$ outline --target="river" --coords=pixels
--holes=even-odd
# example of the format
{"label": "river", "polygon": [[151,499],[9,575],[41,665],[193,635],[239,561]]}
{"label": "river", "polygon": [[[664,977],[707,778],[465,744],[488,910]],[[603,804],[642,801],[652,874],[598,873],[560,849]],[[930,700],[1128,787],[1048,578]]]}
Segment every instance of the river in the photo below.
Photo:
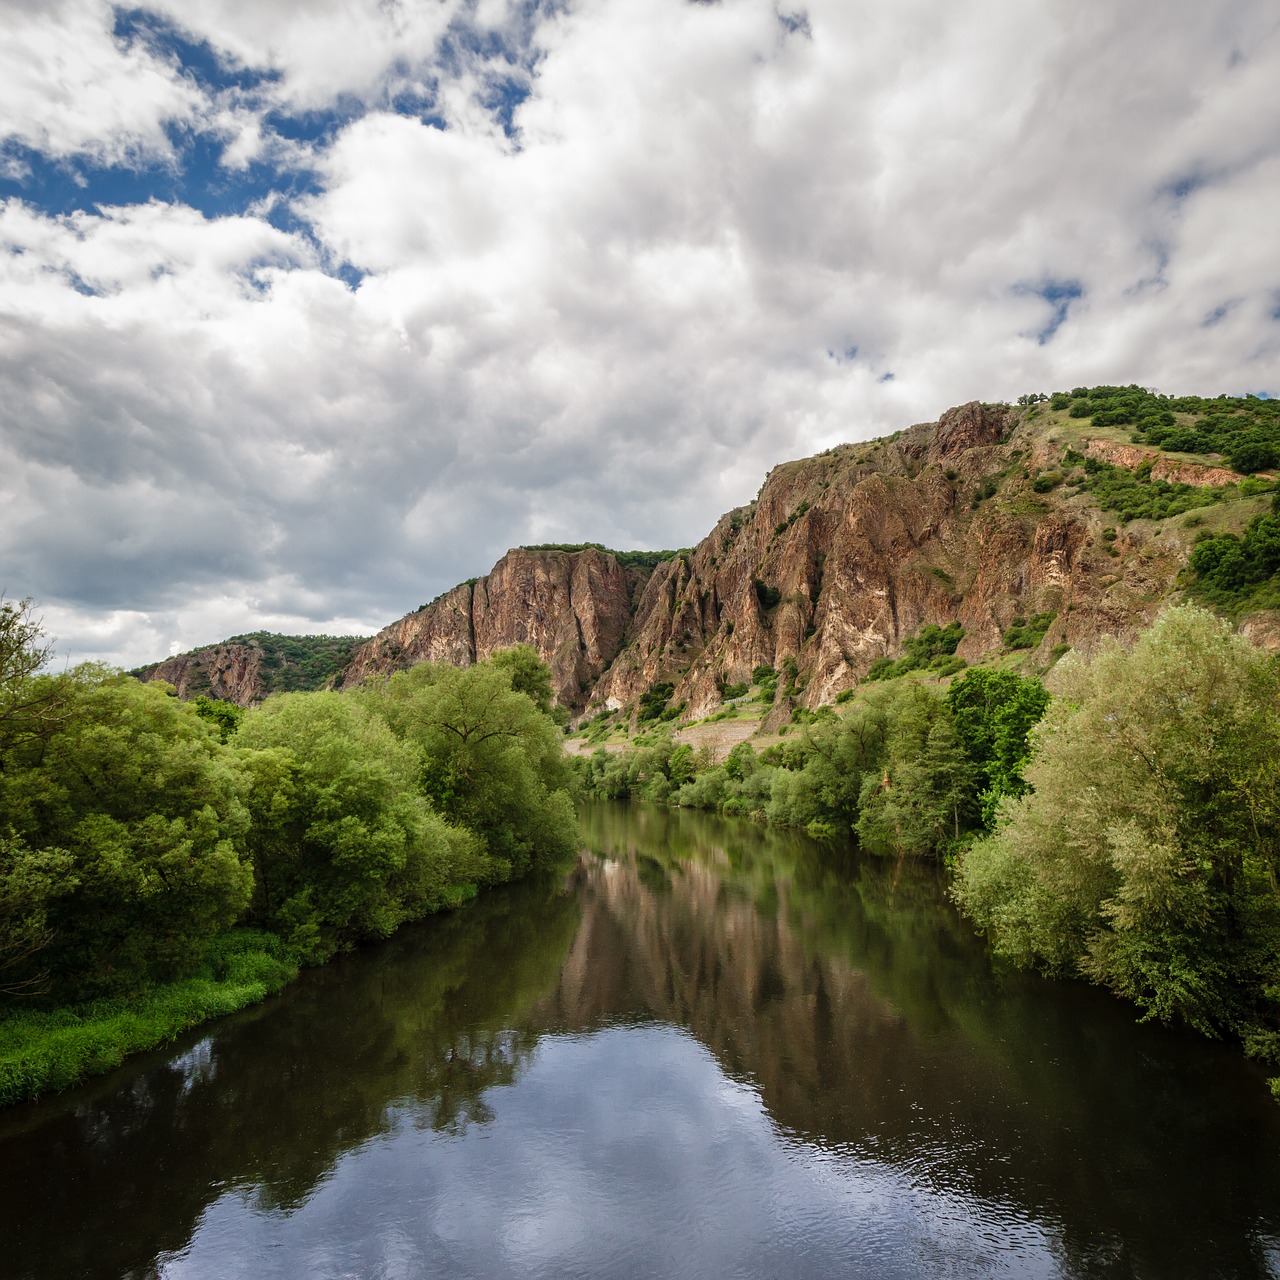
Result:
{"label": "river", "polygon": [[0,1275],[18,1277],[829,1277],[1280,1277],[1280,1110],[1239,1050],[1134,1022],[1133,1012],[1099,991],[996,967],[947,901],[934,868],[861,859],[788,833],[698,814],[598,804],[583,811],[583,854],[561,873],[507,888],[302,978],[282,995],[74,1092],[0,1115]]}

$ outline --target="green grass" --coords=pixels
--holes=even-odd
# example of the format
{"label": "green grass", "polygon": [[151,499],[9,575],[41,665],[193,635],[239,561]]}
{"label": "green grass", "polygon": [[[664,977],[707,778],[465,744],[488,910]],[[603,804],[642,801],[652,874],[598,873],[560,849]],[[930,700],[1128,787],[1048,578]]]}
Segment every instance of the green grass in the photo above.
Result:
{"label": "green grass", "polygon": [[278,991],[297,974],[298,968],[277,937],[249,930],[235,930],[216,941],[202,974],[151,989],[132,998],[120,998],[50,1011],[32,1011],[13,1014],[0,1023],[0,1107],[34,1099],[114,1069],[128,1056],[167,1043],[190,1028],[253,1004]]}

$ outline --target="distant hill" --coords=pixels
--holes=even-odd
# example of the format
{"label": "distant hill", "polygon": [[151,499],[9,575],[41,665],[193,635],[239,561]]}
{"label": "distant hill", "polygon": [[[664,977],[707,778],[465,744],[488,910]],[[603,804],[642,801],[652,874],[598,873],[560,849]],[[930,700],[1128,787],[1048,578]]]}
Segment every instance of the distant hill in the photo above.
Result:
{"label": "distant hill", "polygon": [[245,705],[257,702],[272,693],[319,690],[349,664],[356,649],[365,641],[366,637],[313,635],[289,636],[262,631],[240,635],[129,672],[140,680],[163,680],[174,685],[183,699],[202,695],[229,700]]}

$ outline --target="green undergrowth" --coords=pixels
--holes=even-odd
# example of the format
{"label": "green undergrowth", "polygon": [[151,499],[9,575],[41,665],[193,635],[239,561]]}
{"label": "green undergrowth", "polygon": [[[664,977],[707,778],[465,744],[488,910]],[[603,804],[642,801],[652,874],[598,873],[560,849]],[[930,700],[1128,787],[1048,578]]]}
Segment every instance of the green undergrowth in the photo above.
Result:
{"label": "green undergrowth", "polygon": [[955,656],[955,651],[964,635],[964,627],[958,622],[952,622],[944,628],[931,624],[924,627],[916,634],[905,638],[902,645],[903,655],[896,660],[886,657],[879,658],[872,662],[864,679],[869,682],[896,678],[916,670],[930,670],[934,675],[947,676],[963,669],[967,663]]}
{"label": "green undergrowth", "polygon": [[298,974],[298,964],[278,937],[254,930],[236,929],[213,941],[201,972],[182,981],[155,986],[132,997],[116,997],[50,1011],[20,1012],[0,1022],[0,1107],[28,1101],[115,1069],[130,1055],[164,1045],[195,1026],[255,1004],[282,988]]}
{"label": "green undergrowth", "polygon": [[1237,486],[1198,486],[1150,478],[1153,464],[1150,459],[1133,471],[1090,457],[1068,454],[1067,462],[1082,462],[1086,478],[1084,485],[1097,505],[1104,510],[1115,511],[1124,522],[1137,519],[1161,520],[1239,496]]}
{"label": "green undergrowth", "polygon": [[578,543],[552,543],[525,545],[520,550],[539,552],[556,552],[575,553],[587,550],[595,550],[612,556],[623,567],[652,569],[662,562],[693,554],[691,548],[656,550],[616,550],[594,542]]}
{"label": "green undergrowth", "polygon": [[1067,410],[1071,418],[1090,421],[1096,427],[1130,427],[1132,441],[1156,446],[1166,451],[1225,459],[1238,473],[1247,474],[1273,467],[1280,461],[1280,403],[1252,395],[1209,398],[1195,396],[1169,397],[1134,385],[1100,386],[1055,393],[1049,402],[1053,410]]}

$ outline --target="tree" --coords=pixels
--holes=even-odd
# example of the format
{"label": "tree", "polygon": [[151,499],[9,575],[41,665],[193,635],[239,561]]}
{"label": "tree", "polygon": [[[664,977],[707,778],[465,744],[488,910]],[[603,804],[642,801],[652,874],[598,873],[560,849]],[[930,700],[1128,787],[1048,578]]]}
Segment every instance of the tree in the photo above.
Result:
{"label": "tree", "polygon": [[28,893],[26,915],[30,929],[48,931],[40,962],[51,972],[54,993],[64,1001],[111,993],[179,975],[200,958],[208,941],[238,917],[249,899],[253,876],[242,851],[248,815],[240,799],[243,779],[212,728],[163,684],[142,684],[121,673],[89,665],[56,679],[59,724],[11,749],[9,766],[0,778],[0,808],[9,826],[6,870],[10,883],[31,887],[47,876],[49,895],[42,911]]}
{"label": "tree", "polygon": [[530,644],[519,644],[495,652],[489,660],[494,668],[507,674],[510,688],[529,697],[544,714],[552,714],[553,689],[550,669]]}
{"label": "tree", "polygon": [[883,769],[863,780],[857,831],[860,841],[872,851],[936,856],[971,824],[975,771],[958,737],[945,701],[927,686],[911,683],[898,690],[884,710],[888,726]]}
{"label": "tree", "polygon": [[38,674],[52,655],[52,642],[46,640],[42,622],[35,614],[31,598],[11,602],[0,595],[0,769],[4,768],[6,754],[24,742],[49,736],[60,725],[63,710],[65,686],[49,678],[39,679]]}
{"label": "tree", "polygon": [[418,786],[419,761],[415,752],[392,733],[385,722],[349,693],[300,693],[275,696],[246,716],[237,736],[241,762],[251,781],[247,801],[254,822],[247,838],[255,865],[254,918],[283,935],[304,960],[317,963],[363,939],[387,937],[406,920],[418,918],[469,891],[491,871],[474,838],[448,825],[432,808]]}
{"label": "tree", "polygon": [[952,684],[945,698],[959,739],[976,770],[983,826],[991,827],[1000,799],[1023,794],[1027,786],[1021,774],[1029,756],[1029,733],[1042,717],[1050,701],[1049,694],[1039,680],[1009,672],[978,668]]}
{"label": "tree", "polygon": [[1060,692],[1034,735],[1037,749],[1025,773],[1032,792],[1001,804],[996,832],[970,849],[959,868],[955,897],[1002,954],[1047,970],[1086,977],[1135,1002],[1148,1018],[1185,1023],[1207,1033],[1230,1031],[1279,1050],[1280,982],[1280,677],[1277,665],[1207,612],[1185,605],[1168,611],[1130,648],[1106,641],[1091,662],[1069,659],[1059,667]]}
{"label": "tree", "polygon": [[535,864],[573,850],[577,827],[569,793],[570,777],[556,725],[527,694],[513,689],[508,668],[484,661],[468,668],[423,663],[366,688],[359,695],[364,705],[417,753],[420,789],[447,820],[480,835],[489,854],[501,863],[497,875],[519,873]]}

